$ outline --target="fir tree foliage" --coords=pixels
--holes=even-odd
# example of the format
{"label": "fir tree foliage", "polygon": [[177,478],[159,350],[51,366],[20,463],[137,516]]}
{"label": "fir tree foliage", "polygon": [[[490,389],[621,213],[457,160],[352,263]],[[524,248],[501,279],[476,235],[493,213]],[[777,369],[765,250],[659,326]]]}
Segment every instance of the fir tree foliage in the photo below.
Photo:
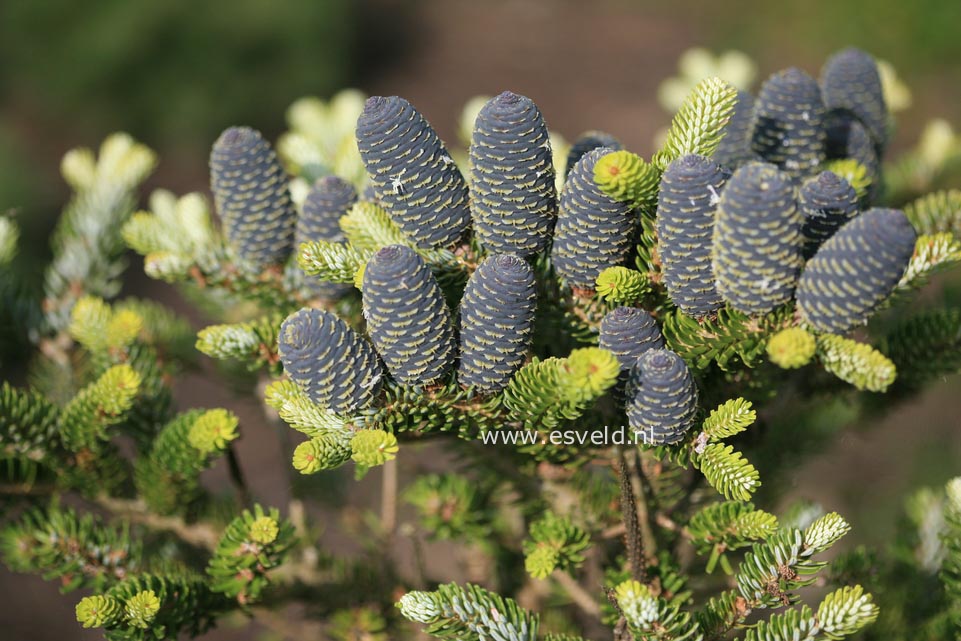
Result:
{"label": "fir tree foliage", "polygon": [[[0,216],[3,317],[18,315],[16,340],[33,339],[39,352],[25,370],[29,386],[0,385],[0,493],[3,497],[0,553],[9,567],[90,591],[76,605],[77,622],[112,639],[170,639],[203,633],[222,615],[239,612],[277,626],[267,608],[302,599],[333,638],[404,638],[386,607],[401,594],[398,613],[440,639],[535,641],[540,621],[513,599],[545,596],[547,640],[583,641],[578,633],[609,625],[616,639],[835,639],[897,630],[904,638],[945,639],[958,618],[957,487],[921,496],[911,503],[912,535],[870,558],[860,549],[830,564],[835,544],[852,528],[839,514],[768,512],[787,466],[771,455],[796,456],[782,436],[816,437],[829,410],[844,405],[848,417],[906,395],[961,367],[959,314],[931,297],[902,319],[903,304],[935,274],[961,260],[956,191],[921,196],[961,153],[954,131],[935,122],[905,158],[881,164],[889,118],[872,59],[850,51],[830,60],[819,84],[799,69],[776,73],[756,98],[715,77],[698,83],[676,114],[664,144],[648,161],[597,131],[568,146],[529,99],[509,91],[470,106],[467,149],[448,148],[408,101],[353,93],[295,102],[277,149],[249,128],[230,128],[212,150],[212,192],[223,226],[214,225],[204,196],[156,191],[136,214],[134,190],[154,166],[153,154],[124,135],[108,138],[97,159],[89,150],[68,153],[62,170],[75,193],[59,226],[42,297],[19,284],[15,224]],[[176,375],[195,364],[195,351],[259,371],[230,381],[241,394],[261,394],[278,422],[291,474],[289,520],[253,502],[232,445],[241,432],[237,416],[225,409],[180,408],[172,395]],[[352,508],[324,526],[347,531],[365,558],[336,559],[301,498],[339,499],[340,468],[352,461],[356,476],[382,476],[381,518]],[[173,284],[211,320],[197,335],[184,320],[147,301],[115,300],[122,268],[121,240],[144,258],[147,275]],[[445,569],[422,553],[436,543],[469,550],[467,571],[487,587],[441,583]],[[640,446],[591,442],[602,426],[621,425],[650,437]],[[205,470],[221,465],[229,471],[232,495],[206,490]],[[406,458],[428,439],[454,453],[419,457],[427,472]],[[800,397],[832,400],[793,415]],[[395,510],[392,497],[397,481],[411,510]],[[805,603],[814,584],[827,587],[820,603]],[[414,576],[397,555],[415,549]],[[846,334],[887,310],[854,339]],[[524,573],[542,582],[523,587]]]}

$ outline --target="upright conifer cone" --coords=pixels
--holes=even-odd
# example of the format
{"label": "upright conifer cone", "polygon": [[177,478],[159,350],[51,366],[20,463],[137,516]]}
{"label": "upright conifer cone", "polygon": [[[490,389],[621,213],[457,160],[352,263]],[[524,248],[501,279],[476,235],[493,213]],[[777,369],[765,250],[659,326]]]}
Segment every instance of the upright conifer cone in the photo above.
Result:
{"label": "upright conifer cone", "polygon": [[600,324],[599,331],[599,346],[613,353],[620,363],[622,372],[629,372],[639,357],[649,349],[663,349],[664,343],[662,335],[653,317],[645,310],[633,307],[617,307],[605,315]]}
{"label": "upright conifer cone", "polygon": [[316,181],[304,200],[302,212],[297,221],[296,232],[296,244],[312,241],[322,240],[339,243],[345,239],[339,224],[339,219],[349,211],[358,198],[355,188],[348,182],[336,176],[325,176]]}
{"label": "upright conifer cone", "polygon": [[469,153],[471,172],[471,208],[475,231],[481,243],[490,251],[500,253],[515,253],[525,257],[536,254],[547,246],[556,218],[557,203],[553,162],[548,131],[540,111],[530,99],[510,92],[504,92],[486,103],[477,116]]}
{"label": "upright conifer cone", "polygon": [[850,110],[867,128],[880,153],[887,141],[888,114],[881,81],[876,62],[870,54],[852,47],[840,51],[829,58],[821,71],[821,85],[825,106],[830,109],[839,108]]}
{"label": "upright conifer cone", "polygon": [[568,178],[561,196],[558,221],[555,230],[552,251],[552,262],[558,274],[565,279],[570,286],[587,289],[593,288],[598,274],[605,268],[622,264],[631,250],[632,237],[635,217],[630,205],[616,200],[601,191],[594,179],[594,168],[598,159],[613,150],[609,148],[598,148],[587,153],[579,160]]}
{"label": "upright conifer cone", "polygon": [[806,264],[798,285],[797,300],[802,317],[817,330],[838,335],[865,323],[879,304],[890,295],[902,277],[914,251],[917,234],[903,211],[894,209],[873,208],[857,216],[823,244],[811,260]]}
{"label": "upright conifer cone", "polygon": [[297,215],[288,190],[288,178],[271,146],[258,131],[248,127],[231,127],[224,131],[214,144],[210,158],[211,186],[217,210],[223,222],[228,241],[238,256],[250,265],[257,268],[283,263],[292,249]]}
{"label": "upright conifer cone", "polygon": [[[337,176],[327,176],[317,180],[304,201],[301,214],[297,220],[295,240],[295,247],[310,241],[342,242],[345,238],[339,224],[340,218],[346,214],[357,200],[357,192],[351,184]],[[332,297],[342,294],[350,289],[349,285],[319,281],[312,277],[306,277],[306,282],[311,291],[319,295]]]}
{"label": "upright conifer cone", "polygon": [[379,393],[383,376],[382,366],[373,347],[331,312],[305,307],[289,316],[282,324],[279,337],[279,354],[285,371],[312,401],[339,413],[346,413],[366,407]]}
{"label": "upright conifer cone", "polygon": [[565,176],[569,177],[574,166],[581,158],[584,154],[595,149],[605,147],[612,151],[618,151],[624,148],[622,144],[612,135],[602,131],[596,131],[592,130],[581,134],[571,147],[567,155]]}
{"label": "upright conifer cone", "polygon": [[718,290],[722,297],[736,309],[746,313],[766,313],[791,300],[802,262],[802,217],[795,204],[795,189],[789,178],[771,164],[754,162],[743,166],[734,173],[721,195],[716,214],[713,241],[713,266]]}
{"label": "upright conifer cone", "polygon": [[814,255],[820,245],[829,238],[842,226],[858,213],[858,200],[856,191],[846,180],[829,171],[823,171],[815,177],[810,178],[803,184],[798,193],[798,206],[804,217],[802,232],[804,239],[803,257],[807,259]]}
{"label": "upright conifer cone", "polygon": [[662,275],[672,301],[687,314],[698,317],[704,316],[723,306],[723,301],[715,286],[711,259],[715,211],[721,192],[728,175],[718,164],[703,156],[688,154],[672,162],[663,173],[658,198],[657,215],[655,221],[658,239],[658,249],[661,260]]}
{"label": "upright conifer cone", "polygon": [[495,392],[505,388],[514,374],[524,363],[531,345],[536,298],[534,273],[529,264],[517,255],[500,254],[488,256],[474,272],[467,283],[460,307],[460,332],[461,354],[458,377],[462,385],[473,386],[484,392]]}
{"label": "upright conifer cone", "polygon": [[733,170],[742,164],[755,158],[751,148],[752,129],[754,114],[754,97],[749,91],[739,90],[733,114],[725,128],[725,132],[716,151],[712,156],[712,160],[723,166]]}
{"label": "upright conifer cone", "polygon": [[627,403],[626,409],[630,427],[638,434],[640,443],[655,445],[673,444],[679,442],[693,425],[697,414],[697,390],[690,372],[682,358],[672,351],[664,349],[652,349],[640,356],[631,370],[626,389]]}
{"label": "upright conifer cone", "polygon": [[433,275],[423,259],[410,248],[400,245],[391,245],[376,252],[367,263],[363,277],[363,306],[370,337],[393,377],[404,385],[429,385],[442,377],[451,369],[456,353],[456,348],[451,317],[442,293]]}
{"label": "upright conifer cone", "polygon": [[752,138],[752,148],[763,160],[775,164],[796,181],[813,174],[825,159],[825,145],[823,125],[825,110],[818,84],[810,75],[796,68],[790,68],[773,75],[763,84],[755,105],[755,117]]}
{"label": "upright conifer cone", "polygon": [[461,239],[470,224],[470,217],[467,184],[443,143],[426,120],[408,101],[396,96],[388,97],[375,96],[368,99],[358,120],[356,132],[357,144],[379,204],[383,206],[405,233],[421,247],[450,247]]}

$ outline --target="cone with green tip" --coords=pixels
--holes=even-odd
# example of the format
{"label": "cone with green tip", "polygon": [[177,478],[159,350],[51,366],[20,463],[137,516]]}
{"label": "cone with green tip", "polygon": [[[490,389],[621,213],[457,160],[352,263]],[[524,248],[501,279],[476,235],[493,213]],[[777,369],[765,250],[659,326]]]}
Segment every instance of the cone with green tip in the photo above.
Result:
{"label": "cone with green tip", "polygon": [[229,244],[240,258],[254,268],[283,263],[293,248],[297,215],[288,190],[288,178],[271,146],[258,131],[248,127],[231,127],[223,132],[212,148],[210,159],[211,187],[218,212],[222,220]]}
{"label": "cone with green tip", "polygon": [[723,300],[716,289],[711,261],[713,241],[715,211],[728,175],[718,164],[703,156],[689,154],[675,160],[667,168],[662,176],[655,222],[658,238],[658,249],[661,260],[662,277],[672,301],[687,314],[702,318],[723,306]]}
{"label": "cone with green tip", "polygon": [[825,110],[818,84],[810,75],[796,68],[790,68],[771,76],[762,86],[755,104],[755,115],[751,149],[765,161],[775,164],[796,181],[813,174],[825,159],[825,139],[823,125]]}
{"label": "cone with green tip", "polygon": [[286,373],[312,401],[337,413],[348,413],[368,406],[380,391],[383,375],[382,367],[372,346],[332,313],[322,310],[305,308],[289,316],[282,324],[279,337],[279,354]]}
{"label": "cone with green tip", "polygon": [[676,353],[665,349],[652,349],[640,356],[631,370],[626,389],[627,405],[626,409],[630,427],[638,434],[638,442],[648,445],[664,445],[678,443],[693,425],[697,414],[697,389],[687,365]]}
{"label": "cone with green tip", "polygon": [[797,301],[802,318],[817,330],[835,334],[842,334],[865,323],[880,303],[891,294],[907,268],[915,248],[916,233],[903,211],[894,209],[875,208],[862,213],[843,227],[821,247],[805,267],[798,284]]}
{"label": "cone with green tip", "polygon": [[829,238],[858,213],[858,199],[856,191],[847,181],[830,171],[824,171],[803,183],[798,193],[798,206],[804,218],[802,229],[804,240],[803,254],[805,259],[812,257],[820,245]]}
{"label": "cone with green tip", "polygon": [[358,120],[356,134],[359,151],[379,203],[386,209],[397,224],[418,246],[428,248],[450,247],[463,237],[470,224],[470,216],[467,184],[443,143],[426,120],[408,101],[396,96],[389,97],[375,96],[368,99]]}
{"label": "cone with green tip", "polygon": [[594,169],[598,159],[614,150],[607,148],[599,148],[586,153],[574,167],[561,196],[559,218],[555,229],[552,253],[552,263],[558,274],[572,287],[587,289],[592,289],[597,277],[605,268],[623,264],[631,251],[635,216],[631,206],[619,201],[602,191],[595,181]]}
{"label": "cone with green tip", "polygon": [[553,161],[548,131],[540,111],[530,99],[510,92],[504,92],[486,103],[477,116],[469,153],[471,172],[471,210],[476,234],[481,244],[490,251],[528,256],[538,253],[547,246],[556,220],[557,202]]}
{"label": "cone with green tip", "polygon": [[772,165],[765,163],[750,163],[737,170],[728,182],[718,204],[713,237],[713,266],[719,294],[736,310],[752,314],[765,314],[791,300],[802,263],[802,217],[795,204],[795,189],[789,177]]}
{"label": "cone with green tip", "polygon": [[487,393],[498,391],[506,387],[511,378],[526,360],[532,342],[536,292],[533,270],[523,259],[515,255],[500,254],[488,257],[469,278],[460,307],[461,330],[460,334],[461,354],[458,377],[460,383]]}
{"label": "cone with green tip", "polygon": [[363,274],[363,305],[370,337],[392,376],[402,384],[415,386],[428,385],[439,380],[451,370],[456,353],[456,348],[451,317],[442,293],[433,275],[423,259],[410,248],[400,245],[391,245],[376,252],[368,262]]}

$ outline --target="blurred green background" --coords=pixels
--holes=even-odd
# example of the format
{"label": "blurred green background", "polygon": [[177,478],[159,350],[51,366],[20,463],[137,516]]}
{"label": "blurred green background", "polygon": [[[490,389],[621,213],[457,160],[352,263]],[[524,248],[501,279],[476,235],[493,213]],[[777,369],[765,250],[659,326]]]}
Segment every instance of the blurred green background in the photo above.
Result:
{"label": "blurred green background", "polygon": [[[173,0],[1,0],[0,5],[0,212],[14,209],[24,231],[21,264],[40,266],[48,253],[47,238],[68,193],[58,173],[59,158],[67,149],[80,145],[96,146],[109,131],[126,130],[158,151],[161,163],[147,188],[162,186],[181,192],[206,189],[208,147],[225,126],[248,123],[273,138],[285,129],[284,110],[303,95],[329,96],[341,88],[355,86],[370,94],[400,94],[412,101],[448,141],[455,141],[460,110],[469,97],[511,89],[535,99],[551,127],[571,139],[591,127],[610,131],[638,153],[650,154],[655,133],[671,119],[657,102],[658,84],[677,73],[677,58],[689,47],[744,51],[759,63],[759,79],[792,64],[816,75],[830,52],[854,44],[890,62],[913,93],[913,106],[900,114],[893,152],[911,146],[929,118],[942,117],[961,129],[961,2],[957,0],[727,0],[723,2],[614,0],[244,0],[197,2]],[[850,516],[860,539],[879,543],[889,534],[906,492],[921,483],[936,485],[961,471],[961,401],[955,376],[865,429],[850,429],[829,452],[786,471],[789,497],[805,496]],[[170,292],[140,276],[133,260],[131,293],[171,300]],[[46,589],[38,579],[19,598],[29,605]],[[72,624],[67,599],[51,617]],[[956,285],[933,293],[961,299]],[[265,466],[259,482],[273,473]]]}

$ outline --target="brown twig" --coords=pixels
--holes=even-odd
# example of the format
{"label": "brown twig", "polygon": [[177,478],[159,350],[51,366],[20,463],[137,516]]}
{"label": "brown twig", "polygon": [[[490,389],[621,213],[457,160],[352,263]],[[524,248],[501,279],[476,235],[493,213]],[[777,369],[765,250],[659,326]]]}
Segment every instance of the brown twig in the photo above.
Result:
{"label": "brown twig", "polygon": [[97,498],[97,503],[117,516],[123,517],[134,523],[139,523],[156,530],[171,532],[186,543],[211,550],[215,549],[221,536],[221,532],[209,524],[201,522],[188,524],[180,517],[163,516],[152,513],[142,500],[119,499],[105,496]]}
{"label": "brown twig", "polygon": [[232,484],[237,492],[240,503],[245,507],[252,507],[252,501],[251,495],[241,468],[239,460],[233,443],[229,443],[227,448],[226,455],[230,479]]}
{"label": "brown twig", "polygon": [[594,598],[568,573],[562,570],[555,570],[551,575],[564,590],[575,604],[584,612],[590,616],[599,619],[601,612],[600,606]]}
{"label": "brown twig", "polygon": [[617,453],[618,458],[617,467],[620,489],[620,505],[625,528],[624,533],[624,539],[633,578],[639,581],[646,582],[646,570],[647,562],[638,513],[638,509],[635,492],[632,482],[632,478],[623,450],[619,449]]}

